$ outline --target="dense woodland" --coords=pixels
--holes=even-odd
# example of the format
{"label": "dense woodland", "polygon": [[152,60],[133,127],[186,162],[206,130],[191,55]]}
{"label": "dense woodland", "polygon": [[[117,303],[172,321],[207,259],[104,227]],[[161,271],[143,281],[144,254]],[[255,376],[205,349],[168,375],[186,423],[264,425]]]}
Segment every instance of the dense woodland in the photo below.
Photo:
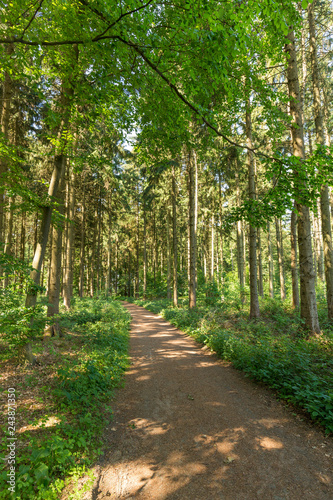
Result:
{"label": "dense woodland", "polygon": [[[332,215],[333,211],[332,118],[333,87],[332,72],[333,15],[331,1],[253,0],[19,0],[1,5],[0,46],[1,126],[0,145],[1,343],[4,360],[18,353],[18,359],[36,366],[38,342],[65,335],[62,316],[84,322],[101,320],[100,301],[119,297],[155,301],[166,298],[167,307],[183,311],[177,325],[184,326],[184,314],[199,320],[201,309],[211,321],[232,304],[231,318],[245,318],[257,336],[276,328],[274,335],[293,333],[292,341],[302,338],[326,367],[331,363],[333,303]],[[303,407],[333,431],[331,372],[325,374],[322,404],[317,381],[315,402]],[[53,465],[45,463],[37,479],[44,488]],[[104,315],[115,323],[121,306],[112,300],[113,309]],[[293,343],[273,352],[293,352]],[[304,395],[294,402],[311,401]],[[212,336],[211,347],[220,352]],[[288,366],[296,366],[295,356]],[[279,316],[280,326],[272,324]]]}
{"label": "dense woodland", "polygon": [[[332,166],[330,154],[332,85],[331,72],[332,15],[331,2],[234,2],[186,1],[150,2],[38,2],[18,1],[3,9],[1,26],[2,88],[1,113],[1,200],[0,227],[2,250],[2,277],[4,289],[17,295],[26,290],[25,307],[34,308],[38,292],[48,295],[47,317],[58,314],[61,300],[68,309],[73,295],[114,294],[149,297],[168,296],[176,306],[178,295],[188,295],[190,309],[196,306],[196,293],[222,296],[225,280],[238,280],[241,302],[250,304],[250,318],[260,317],[259,296],[279,297],[298,309],[310,334],[320,333],[315,285],[326,295],[328,319],[333,317],[333,282],[331,224],[332,198],[331,194]],[[32,268],[30,285],[26,278],[28,265]],[[56,322],[48,327],[51,332],[57,330]]]}

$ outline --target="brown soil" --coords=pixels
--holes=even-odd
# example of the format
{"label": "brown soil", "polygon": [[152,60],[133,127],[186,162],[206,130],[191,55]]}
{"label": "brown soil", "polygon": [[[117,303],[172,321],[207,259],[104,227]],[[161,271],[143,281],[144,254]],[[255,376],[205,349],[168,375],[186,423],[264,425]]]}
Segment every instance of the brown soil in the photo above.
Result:
{"label": "brown soil", "polygon": [[133,318],[130,349],[131,367],[127,373],[125,387],[119,391],[114,405],[115,419],[105,433],[106,451],[96,470],[98,477],[93,489],[85,498],[96,500],[108,499],[201,500],[221,499],[228,500],[257,500],[333,499],[332,439],[325,438],[323,433],[293,413],[275,398],[271,391],[254,383],[229,365],[206,351],[180,331],[158,316],[140,307],[125,303]]}

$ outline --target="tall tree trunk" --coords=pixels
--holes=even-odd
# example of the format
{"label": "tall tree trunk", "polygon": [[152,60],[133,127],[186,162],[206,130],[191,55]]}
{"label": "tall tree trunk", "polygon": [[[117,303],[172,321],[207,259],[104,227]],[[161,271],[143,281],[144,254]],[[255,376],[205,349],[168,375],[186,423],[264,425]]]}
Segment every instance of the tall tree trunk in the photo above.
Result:
{"label": "tall tree trunk", "polygon": [[291,263],[292,285],[292,308],[299,308],[299,291],[298,287],[297,264],[297,216],[295,211],[293,210],[291,214]]}
{"label": "tall tree trunk", "polygon": [[139,275],[140,267],[139,269],[140,261],[140,228],[139,215],[140,217],[139,210],[139,204],[138,185],[137,188],[137,200],[136,221],[136,260],[135,291],[135,297],[139,299],[139,286],[140,282]]}
{"label": "tall tree trunk", "polygon": [[281,301],[286,299],[285,291],[284,266],[283,257],[283,250],[281,225],[281,221],[276,217],[275,218],[276,236],[277,248],[278,262],[279,268],[280,290]]}
{"label": "tall tree trunk", "polygon": [[[9,198],[9,211],[7,216],[6,235],[4,250],[4,253],[8,255],[12,255],[13,253],[13,223],[14,211],[13,206],[15,203],[15,196]],[[4,287],[7,288],[9,283],[9,279],[7,275],[4,283]]]}
{"label": "tall tree trunk", "polygon": [[263,283],[263,275],[262,262],[261,241],[261,235],[260,228],[258,228],[257,233],[257,239],[258,259],[258,286],[258,290],[259,296],[263,297],[264,296]]}
{"label": "tall tree trunk", "polygon": [[[9,73],[5,70],[2,86],[1,122],[1,131],[6,141],[9,137],[9,122],[11,111],[11,107],[13,92],[13,81]],[[5,236],[4,231],[4,226],[5,222],[4,217],[4,209],[5,195],[4,182],[2,178],[7,169],[7,160],[2,158],[0,160],[0,243],[4,243]],[[8,44],[5,49],[6,56],[9,57],[14,53],[14,44]]]}
{"label": "tall tree trunk", "polygon": [[223,283],[224,260],[223,249],[223,241],[222,220],[223,213],[222,196],[222,185],[221,174],[220,171],[218,175],[219,181],[219,217],[220,243],[219,251],[220,255],[220,265],[221,279],[221,283]]}
{"label": "tall tree trunk", "polygon": [[[244,238],[243,225],[241,220],[238,220],[236,225],[237,237],[237,264],[240,292],[241,302],[244,303],[245,301],[244,286],[245,286],[244,263]],[[236,199],[237,207],[240,207],[240,197],[239,176],[237,170],[235,174],[236,182]],[[238,170],[238,163],[236,160],[236,167]]]}
{"label": "tall tree trunk", "polygon": [[93,226],[93,231],[91,248],[90,271],[90,297],[93,298],[95,292],[96,286],[96,281],[95,276],[96,266],[95,266],[97,255],[97,251],[96,247],[97,247],[96,241],[97,243],[98,224],[96,225],[95,221],[98,220],[98,209],[96,205],[95,210],[95,217],[93,220],[94,228]]}
{"label": "tall tree trunk", "polygon": [[270,228],[270,223],[268,220],[267,225],[267,241],[268,263],[269,285],[269,295],[272,300],[274,297],[274,263],[272,249],[271,233]]}
{"label": "tall tree trunk", "polygon": [[[326,290],[328,313],[329,319],[333,319],[333,264],[332,241],[328,184],[321,186],[320,202],[321,210],[322,233],[324,250],[324,260],[326,284]],[[313,93],[314,101],[314,117],[316,133],[316,142],[320,145],[325,145],[325,138],[322,113],[319,80],[319,74],[317,56],[315,27],[314,16],[314,6],[317,0],[313,0],[308,6],[308,12],[310,51],[312,70]]]}
{"label": "tall tree trunk", "polygon": [[320,205],[320,201],[317,199],[317,214],[313,211],[313,221],[314,243],[314,255],[315,263],[314,268],[320,280],[324,282],[324,255],[322,241],[321,216],[319,215],[321,211]]}
{"label": "tall tree trunk", "polygon": [[170,216],[168,207],[166,207],[167,215],[167,222],[166,220],[167,226],[167,299],[171,301],[171,258],[170,237]]}
{"label": "tall tree trunk", "polygon": [[172,213],[173,235],[173,303],[174,307],[178,307],[178,281],[177,276],[178,261],[178,257],[177,226],[177,193],[176,186],[175,169],[173,165],[172,174]]}
{"label": "tall tree trunk", "polygon": [[[257,256],[256,254],[257,250],[256,245],[257,233],[256,228],[250,224],[249,231],[249,265],[250,271],[249,275],[250,281],[250,318],[258,318],[260,314],[257,281]],[[249,196],[250,200],[256,200],[255,173],[253,155],[252,151],[247,150],[248,179],[249,185]],[[246,142],[248,147],[252,149],[252,129],[251,122],[250,103],[247,101],[246,110]]]}
{"label": "tall tree trunk", "polygon": [[97,245],[95,262],[96,264],[96,289],[97,293],[99,293],[101,286],[101,230],[102,214],[101,191],[101,187],[100,187],[98,199],[97,210]]}
{"label": "tall tree trunk", "polygon": [[214,244],[215,238],[214,223],[215,225],[214,214],[212,214],[211,221],[211,251],[210,253],[211,257],[210,262],[211,260],[210,271],[210,279],[213,284],[214,281],[215,261]]}
{"label": "tall tree trunk", "polygon": [[82,298],[84,295],[84,278],[85,262],[86,228],[86,209],[85,202],[86,192],[85,188],[84,177],[83,178],[83,199],[81,209],[81,231],[80,254],[80,269],[79,292],[79,296]]}
{"label": "tall tree trunk", "polygon": [[[53,224],[52,231],[51,258],[49,274],[48,304],[47,317],[51,318],[59,314],[59,306],[61,275],[62,242],[63,227],[64,223],[59,221]],[[61,330],[59,324],[58,318],[56,318],[48,324],[44,332],[44,339],[53,336],[61,335]],[[57,208],[59,215],[63,215],[64,211],[64,181],[62,180],[59,187],[56,198],[58,207]]]}
{"label": "tall tree trunk", "polygon": [[[296,199],[296,209],[298,213],[298,244],[299,248],[300,282],[301,316],[305,322],[305,326],[311,334],[320,333],[317,308],[315,286],[315,277],[313,267],[311,236],[310,213],[309,208]],[[293,152],[294,156],[301,160],[305,160],[303,129],[302,115],[300,103],[301,103],[294,36],[294,32],[291,30],[288,35],[289,42],[286,46],[286,51],[288,55],[287,66],[287,76],[292,124],[291,129]],[[294,170],[295,184],[299,186],[299,190],[307,189],[300,171],[301,165]]]}
{"label": "tall tree trunk", "polygon": [[147,247],[146,238],[147,240],[146,231],[146,210],[144,206],[144,215],[143,213],[144,218],[143,239],[143,298],[146,299],[147,297]]}
{"label": "tall tree trunk", "polygon": [[75,226],[74,222],[75,208],[75,175],[73,170],[73,166],[69,165],[69,169],[70,169],[67,182],[68,196],[68,208],[67,217],[68,219],[65,245],[66,257],[66,266],[64,276],[63,292],[64,304],[68,311],[70,308],[71,298],[73,294],[73,264],[74,242],[74,234]]}
{"label": "tall tree trunk", "polygon": [[115,295],[119,294],[118,293],[118,257],[119,243],[118,236],[116,233],[115,244],[116,248],[115,249],[115,284],[114,282]]}
{"label": "tall tree trunk", "polygon": [[196,190],[195,181],[195,171],[191,152],[189,152],[188,157],[188,169],[189,181],[188,185],[189,191],[189,230],[190,252],[190,265],[189,288],[189,308],[191,309],[196,307],[196,242],[195,219],[195,194]]}

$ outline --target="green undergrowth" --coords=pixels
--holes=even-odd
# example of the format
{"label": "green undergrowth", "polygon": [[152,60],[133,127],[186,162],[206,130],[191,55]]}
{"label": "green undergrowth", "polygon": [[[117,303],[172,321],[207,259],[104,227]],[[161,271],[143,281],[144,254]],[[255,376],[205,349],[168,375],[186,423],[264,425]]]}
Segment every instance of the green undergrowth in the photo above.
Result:
{"label": "green undergrowth", "polygon": [[261,305],[262,319],[250,322],[247,312],[230,307],[223,303],[210,307],[200,301],[196,309],[189,311],[186,299],[176,308],[166,299],[157,301],[136,300],[135,303],[163,316],[168,321],[201,343],[206,345],[224,359],[232,362],[234,367],[243,371],[254,379],[263,382],[276,391],[279,397],[294,405],[306,410],[313,420],[321,424],[327,433],[333,433],[333,340],[332,327],[327,323],[327,327],[321,336],[307,339],[302,332],[300,319],[296,312],[290,310],[279,301],[264,299]]}
{"label": "green undergrowth", "polygon": [[[91,479],[86,484],[86,488],[90,487],[93,480],[89,467],[102,451],[102,431],[112,418],[110,403],[115,388],[122,384],[123,375],[128,363],[127,353],[130,316],[120,303],[112,300],[94,299],[77,300],[72,311],[61,315],[60,322],[65,337],[58,339],[52,339],[41,348],[36,344],[34,352],[39,352],[40,365],[36,368],[22,368],[22,377],[15,378],[16,390],[18,405],[16,416],[20,429],[16,429],[17,444],[16,457],[16,495],[10,496],[6,485],[8,468],[3,470],[0,477],[0,499],[15,498],[19,500],[31,499],[40,500],[59,500],[63,490],[68,491],[67,499],[81,498],[84,492],[81,488],[75,494],[75,485],[82,474]],[[32,396],[39,403],[28,408],[23,401]],[[6,456],[6,428],[0,456]]]}

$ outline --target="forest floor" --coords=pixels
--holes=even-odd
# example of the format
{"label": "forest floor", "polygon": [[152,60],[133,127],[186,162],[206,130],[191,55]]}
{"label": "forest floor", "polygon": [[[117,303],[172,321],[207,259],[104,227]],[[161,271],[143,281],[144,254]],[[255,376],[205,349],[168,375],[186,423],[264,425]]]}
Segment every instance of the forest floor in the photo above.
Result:
{"label": "forest floor", "polygon": [[133,304],[123,303],[133,317],[130,347],[131,366],[126,375],[125,387],[119,391],[113,406],[115,418],[104,433],[105,451],[95,469],[97,479],[92,490],[83,498],[94,500],[110,499],[199,500],[255,500],[333,499],[333,442],[322,431],[277,400],[272,391],[250,380],[226,362],[219,359],[159,316]]}

